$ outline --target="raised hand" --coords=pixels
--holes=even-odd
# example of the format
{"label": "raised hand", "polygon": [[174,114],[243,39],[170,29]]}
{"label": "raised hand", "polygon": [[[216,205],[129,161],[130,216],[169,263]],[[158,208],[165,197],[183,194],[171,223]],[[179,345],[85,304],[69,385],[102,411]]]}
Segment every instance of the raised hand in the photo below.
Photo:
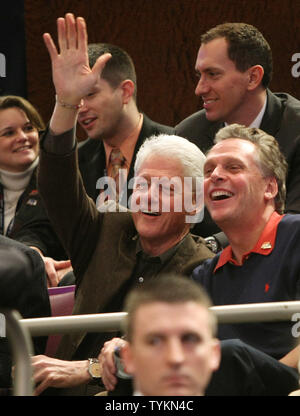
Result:
{"label": "raised hand", "polygon": [[64,18],[57,18],[58,41],[59,53],[52,38],[49,33],[44,33],[43,38],[51,59],[53,81],[58,99],[71,105],[76,105],[80,104],[81,99],[90,93],[97,81],[106,62],[112,56],[109,54],[104,54],[97,60],[93,68],[90,68],[88,60],[87,43],[87,33],[85,21],[82,17],[75,18],[72,13],[67,13]]}

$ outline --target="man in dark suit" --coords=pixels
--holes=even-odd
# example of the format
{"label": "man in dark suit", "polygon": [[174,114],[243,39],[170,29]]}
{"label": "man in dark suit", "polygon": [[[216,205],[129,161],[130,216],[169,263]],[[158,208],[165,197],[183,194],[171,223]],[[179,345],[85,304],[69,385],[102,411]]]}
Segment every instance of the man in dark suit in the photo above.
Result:
{"label": "man in dark suit", "polygon": [[204,394],[212,374],[218,368],[220,361],[220,343],[216,337],[217,327],[216,317],[210,309],[211,303],[205,291],[198,285],[193,284],[191,280],[172,275],[170,276],[163,276],[158,280],[149,282],[143,286],[132,291],[126,298],[125,309],[128,313],[125,323],[126,341],[121,353],[126,370],[133,375],[135,395],[152,396],[200,396]]}
{"label": "man in dark suit", "polygon": [[260,32],[254,27],[248,24],[240,23],[226,23],[214,27],[202,36],[195,67],[199,80],[195,91],[196,95],[202,98],[204,108],[186,119],[176,126],[176,134],[183,136],[197,144],[205,154],[213,146],[215,135],[221,127],[227,124],[237,123],[249,127],[258,127],[276,138],[289,166],[287,184],[286,212],[300,213],[300,101],[289,95],[282,93],[272,93],[268,88],[272,75],[272,53],[268,43]]}
{"label": "man in dark suit", "polygon": [[[96,187],[97,180],[104,176],[110,175],[110,154],[113,148],[118,147],[125,158],[122,166],[127,172],[127,183],[133,176],[133,168],[136,154],[144,140],[149,137],[161,133],[170,134],[174,132],[173,128],[154,122],[139,111],[136,103],[137,95],[137,79],[134,64],[127,52],[117,46],[105,43],[98,43],[88,45],[89,65],[93,67],[97,59],[105,53],[110,53],[112,56],[103,71],[100,78],[99,87],[85,98],[78,115],[78,122],[90,138],[79,148],[79,164],[82,177],[88,194],[95,202],[100,192]],[[130,188],[127,195],[131,194]]]}
{"label": "man in dark suit", "polygon": [[[42,260],[37,252],[24,245],[4,236],[0,236],[0,308],[11,309],[17,310],[23,318],[44,317],[51,315],[49,299],[46,285],[45,270]],[[11,365],[11,356],[10,347],[7,338],[0,338],[0,388],[9,387],[11,383],[10,379]],[[35,337],[33,342],[35,353],[41,353],[45,351],[47,337]]]}

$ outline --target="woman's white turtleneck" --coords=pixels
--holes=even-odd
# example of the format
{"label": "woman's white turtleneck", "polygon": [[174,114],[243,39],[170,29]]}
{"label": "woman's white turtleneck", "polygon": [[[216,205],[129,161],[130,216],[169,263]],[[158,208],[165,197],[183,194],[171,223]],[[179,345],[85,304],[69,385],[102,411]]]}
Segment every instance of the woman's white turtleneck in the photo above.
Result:
{"label": "woman's white turtleneck", "polygon": [[28,185],[30,181],[33,171],[38,164],[38,158],[36,158],[29,168],[22,172],[15,173],[0,169],[0,181],[4,189],[4,235],[6,235],[7,229],[11,221],[14,217],[18,201],[20,197]]}

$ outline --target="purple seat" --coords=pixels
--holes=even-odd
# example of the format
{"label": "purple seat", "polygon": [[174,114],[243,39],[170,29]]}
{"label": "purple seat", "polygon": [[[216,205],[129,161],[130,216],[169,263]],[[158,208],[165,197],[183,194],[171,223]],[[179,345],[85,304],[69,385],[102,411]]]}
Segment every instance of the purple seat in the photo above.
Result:
{"label": "purple seat", "polygon": [[[58,287],[48,288],[49,297],[50,301],[52,317],[58,316],[62,316],[71,315],[73,309],[74,303],[74,299],[75,285],[68,286],[64,286]],[[50,357],[54,357],[59,343],[61,339],[62,335],[50,335],[48,338],[45,354]]]}

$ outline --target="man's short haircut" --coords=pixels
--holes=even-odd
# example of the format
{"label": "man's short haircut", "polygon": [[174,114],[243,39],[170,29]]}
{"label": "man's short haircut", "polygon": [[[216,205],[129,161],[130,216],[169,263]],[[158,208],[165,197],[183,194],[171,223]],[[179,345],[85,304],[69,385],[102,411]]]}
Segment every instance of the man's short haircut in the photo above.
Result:
{"label": "man's short haircut", "polygon": [[262,81],[262,85],[266,88],[268,87],[272,78],[273,66],[272,52],[269,44],[258,29],[249,24],[243,23],[223,23],[211,29],[201,36],[201,43],[205,44],[217,38],[225,38],[228,44],[228,57],[235,63],[236,67],[240,72],[244,72],[251,67],[255,65],[261,65],[264,70],[264,75]]}
{"label": "man's short haircut", "polygon": [[124,332],[128,341],[132,343],[132,339],[134,328],[134,318],[137,310],[142,306],[152,303],[161,302],[171,304],[181,304],[189,302],[194,302],[208,309],[209,321],[209,325],[211,330],[212,336],[215,336],[217,329],[217,323],[216,316],[210,308],[212,305],[211,301],[205,290],[201,286],[190,279],[184,276],[170,274],[168,275],[163,275],[150,280],[134,289],[128,294],[125,300],[125,310],[128,315],[124,322]]}
{"label": "man's short haircut", "polygon": [[137,154],[134,169],[136,177],[142,165],[146,160],[148,158],[152,156],[164,156],[178,161],[178,163],[183,167],[183,175],[186,177],[199,178],[203,178],[203,170],[205,161],[205,157],[201,150],[193,143],[182,137],[174,135],[161,134],[156,136],[152,136],[144,141]]}
{"label": "man's short haircut", "polygon": [[10,95],[5,96],[0,96],[0,111],[10,108],[18,108],[24,111],[28,118],[31,124],[39,131],[45,130],[45,125],[41,116],[34,106],[28,101],[24,98],[20,96]]}
{"label": "man's short haircut", "polygon": [[132,81],[135,85],[134,98],[136,101],[137,89],[137,80],[135,68],[134,64],[132,59],[126,51],[119,47],[108,43],[94,43],[88,45],[88,49],[89,61],[90,67],[93,67],[98,58],[105,53],[110,53],[112,56],[105,66],[102,72],[101,78],[105,80],[109,83],[112,88],[117,88],[121,82],[128,79]]}
{"label": "man's short haircut", "polygon": [[257,164],[264,177],[275,177],[278,185],[278,193],[275,198],[275,209],[280,215],[284,212],[286,193],[286,178],[288,165],[284,156],[280,150],[278,143],[274,137],[257,128],[250,128],[237,124],[233,124],[220,129],[215,138],[215,144],[225,139],[234,138],[243,139],[251,142],[257,147]]}

